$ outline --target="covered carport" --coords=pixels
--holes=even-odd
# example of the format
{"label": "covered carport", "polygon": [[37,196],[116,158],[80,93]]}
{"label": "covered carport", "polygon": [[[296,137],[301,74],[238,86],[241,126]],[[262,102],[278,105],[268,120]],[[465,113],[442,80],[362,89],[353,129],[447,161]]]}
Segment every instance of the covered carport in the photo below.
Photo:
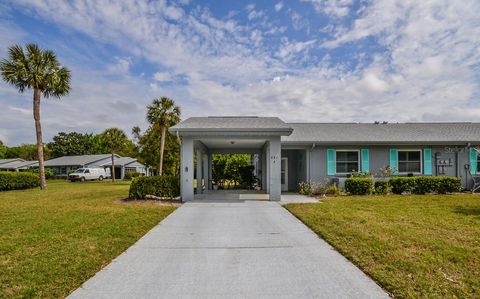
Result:
{"label": "covered carport", "polygon": [[[281,136],[288,136],[294,130],[277,117],[252,117],[192,117],[170,128],[170,132],[177,135],[181,140],[181,167],[180,171],[181,181],[181,191],[182,201],[187,201],[195,199],[195,192],[199,195],[204,192],[203,187],[204,185],[206,193],[214,194],[211,183],[212,179],[212,155],[218,153],[248,153],[258,156],[257,171],[261,180],[261,188],[268,196],[269,200],[278,201],[281,197]],[[194,159],[196,153],[196,175],[194,173]],[[195,175],[197,180],[197,187],[194,191],[194,180]]]}

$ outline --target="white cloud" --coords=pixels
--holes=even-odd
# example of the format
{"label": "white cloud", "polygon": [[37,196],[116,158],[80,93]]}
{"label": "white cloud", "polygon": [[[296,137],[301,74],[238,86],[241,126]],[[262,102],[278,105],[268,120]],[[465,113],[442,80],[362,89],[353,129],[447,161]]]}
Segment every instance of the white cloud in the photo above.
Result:
{"label": "white cloud", "polygon": [[168,72],[156,72],[154,75],[154,80],[156,81],[163,82],[172,80],[172,74]]}
{"label": "white cloud", "polygon": [[276,3],[274,6],[275,11],[279,12],[284,6],[284,4],[281,0],[280,2]]}
{"label": "white cloud", "polygon": [[111,74],[116,75],[127,75],[129,71],[132,64],[132,59],[129,57],[115,57],[116,62],[115,63],[108,66],[107,69]]}
{"label": "white cloud", "polygon": [[[268,42],[274,35],[286,31],[284,24],[275,24],[267,28],[259,25],[261,19],[253,19],[246,25],[232,19],[215,18],[205,7],[188,12],[174,6],[182,16],[170,22],[176,15],[167,13],[169,3],[143,1],[114,3],[109,1],[97,3],[94,12],[88,6],[74,5],[58,0],[20,0],[23,5],[32,9],[41,17],[82,32],[99,42],[111,44],[126,52],[125,56],[134,58],[113,64],[119,73],[130,73],[131,64],[139,56],[149,62],[159,72],[147,79],[130,76],[109,82],[103,75],[80,67],[74,71],[75,85],[73,94],[59,102],[47,101],[44,109],[47,132],[56,133],[60,128],[90,130],[113,125],[127,128],[144,121],[144,108],[151,98],[166,95],[177,99],[183,109],[184,117],[199,115],[257,114],[279,116],[287,121],[370,121],[377,120],[400,121],[455,121],[480,119],[480,108],[474,108],[480,91],[478,63],[480,56],[480,19],[480,2],[471,0],[461,2],[382,0],[361,3],[361,12],[353,12],[349,1],[310,1],[321,13],[326,15],[335,26],[325,26],[322,33],[332,38],[322,43],[315,38],[293,40],[284,38],[277,44]],[[0,127],[19,140],[33,139],[32,120],[23,117],[20,111],[0,114]],[[0,84],[0,105],[13,105],[22,109],[31,109],[30,95],[15,96],[11,89]],[[307,18],[292,10],[286,9],[296,30],[308,29],[310,24]],[[352,70],[340,59],[331,59],[337,52],[346,53],[340,58],[355,59],[357,63]],[[256,9],[252,3],[242,13],[244,19]],[[326,56],[315,57],[320,43]],[[340,21],[346,16],[356,16],[352,23]],[[83,120],[80,124],[72,123],[78,116]],[[177,75],[182,73],[182,80],[172,80]]]}
{"label": "white cloud", "polygon": [[350,12],[350,7],[353,3],[353,0],[300,0],[304,2],[309,2],[313,5],[315,10],[320,13],[328,15],[334,17],[343,17],[347,16]]}

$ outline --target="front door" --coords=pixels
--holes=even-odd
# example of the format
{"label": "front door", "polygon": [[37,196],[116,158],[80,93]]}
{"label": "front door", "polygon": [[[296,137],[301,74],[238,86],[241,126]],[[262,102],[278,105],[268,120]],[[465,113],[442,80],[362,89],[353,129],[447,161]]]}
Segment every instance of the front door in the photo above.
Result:
{"label": "front door", "polygon": [[284,191],[288,191],[288,158],[284,157],[286,158],[281,158],[281,190]]}

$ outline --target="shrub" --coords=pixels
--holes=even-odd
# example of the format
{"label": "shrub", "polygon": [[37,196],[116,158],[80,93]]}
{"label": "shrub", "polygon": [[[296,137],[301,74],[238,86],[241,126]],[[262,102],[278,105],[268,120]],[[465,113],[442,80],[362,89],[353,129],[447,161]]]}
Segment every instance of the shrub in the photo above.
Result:
{"label": "shrub", "polygon": [[299,194],[308,196],[312,196],[313,194],[313,183],[309,181],[310,182],[301,182],[300,181],[298,190]]}
{"label": "shrub", "polygon": [[375,189],[375,194],[381,195],[385,195],[389,193],[390,192],[390,188],[389,181],[387,180],[377,180],[374,185]]}
{"label": "shrub", "polygon": [[440,179],[441,179],[437,186],[437,190],[436,191],[440,194],[452,193],[461,191],[461,179],[457,177],[436,177]]}
{"label": "shrub", "polygon": [[[45,168],[45,175],[46,179],[54,179],[56,177],[54,172],[53,169],[49,168]],[[40,169],[37,168],[28,170],[27,171],[35,174],[39,174],[39,170]]]}
{"label": "shrub", "polygon": [[390,179],[389,183],[392,189],[392,192],[396,194],[401,194],[405,192],[410,192],[414,194],[438,193],[443,194],[448,193],[459,192],[461,189],[461,183],[460,178],[454,177],[442,177],[415,176],[411,177],[397,177]]}
{"label": "shrub", "polygon": [[345,190],[348,194],[353,195],[367,195],[372,193],[374,187],[373,178],[349,178],[345,180]]}
{"label": "shrub", "polygon": [[29,172],[0,172],[0,191],[25,189],[37,187],[39,186],[39,178],[38,174],[36,174]]}
{"label": "shrub", "polygon": [[401,194],[405,192],[411,192],[413,187],[415,183],[415,177],[394,177],[389,180],[389,184],[391,188],[392,193],[397,194]]}
{"label": "shrub", "polygon": [[325,178],[320,182],[311,182],[311,181],[299,183],[299,193],[303,195],[312,196],[316,196],[325,195],[330,181],[330,179],[326,178]]}
{"label": "shrub", "polygon": [[140,177],[134,178],[130,187],[129,194],[129,198],[134,199],[145,199],[147,195],[151,195],[159,197],[174,198],[180,196],[180,181],[179,177],[175,176],[144,176]]}
{"label": "shrub", "polygon": [[336,196],[340,195],[340,191],[336,183],[333,183],[325,188],[325,194],[330,195]]}
{"label": "shrub", "polygon": [[143,176],[143,174],[138,172],[126,172],[124,176],[125,181],[126,180],[130,180],[137,177]]}

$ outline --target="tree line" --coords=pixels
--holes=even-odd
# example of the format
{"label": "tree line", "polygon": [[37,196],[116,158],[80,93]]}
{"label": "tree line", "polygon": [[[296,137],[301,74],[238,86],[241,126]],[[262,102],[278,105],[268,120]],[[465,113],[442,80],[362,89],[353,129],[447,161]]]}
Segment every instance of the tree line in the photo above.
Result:
{"label": "tree line", "polygon": [[13,147],[7,147],[0,142],[0,158],[22,158],[28,160],[39,160],[40,189],[46,189],[46,184],[44,163],[45,159],[68,155],[80,155],[85,154],[112,153],[112,166],[114,162],[113,153],[135,157],[147,166],[157,169],[157,174],[178,174],[179,168],[179,141],[168,133],[168,127],[180,122],[180,109],[173,100],[165,97],[154,99],[151,105],[147,106],[147,113],[146,117],[149,122],[149,126],[143,134],[138,125],[132,129],[134,141],[128,139],[126,134],[119,128],[110,128],[99,134],[84,134],[76,132],[67,133],[61,132],[53,138],[53,141],[45,145],[43,139],[40,110],[41,98],[60,98],[69,94],[71,87],[71,71],[61,64],[53,51],[40,49],[37,45],[32,43],[25,46],[15,45],[8,48],[8,57],[0,60],[0,73],[4,81],[13,86],[21,93],[29,90],[33,90],[33,110],[36,138],[36,144],[30,144]]}

